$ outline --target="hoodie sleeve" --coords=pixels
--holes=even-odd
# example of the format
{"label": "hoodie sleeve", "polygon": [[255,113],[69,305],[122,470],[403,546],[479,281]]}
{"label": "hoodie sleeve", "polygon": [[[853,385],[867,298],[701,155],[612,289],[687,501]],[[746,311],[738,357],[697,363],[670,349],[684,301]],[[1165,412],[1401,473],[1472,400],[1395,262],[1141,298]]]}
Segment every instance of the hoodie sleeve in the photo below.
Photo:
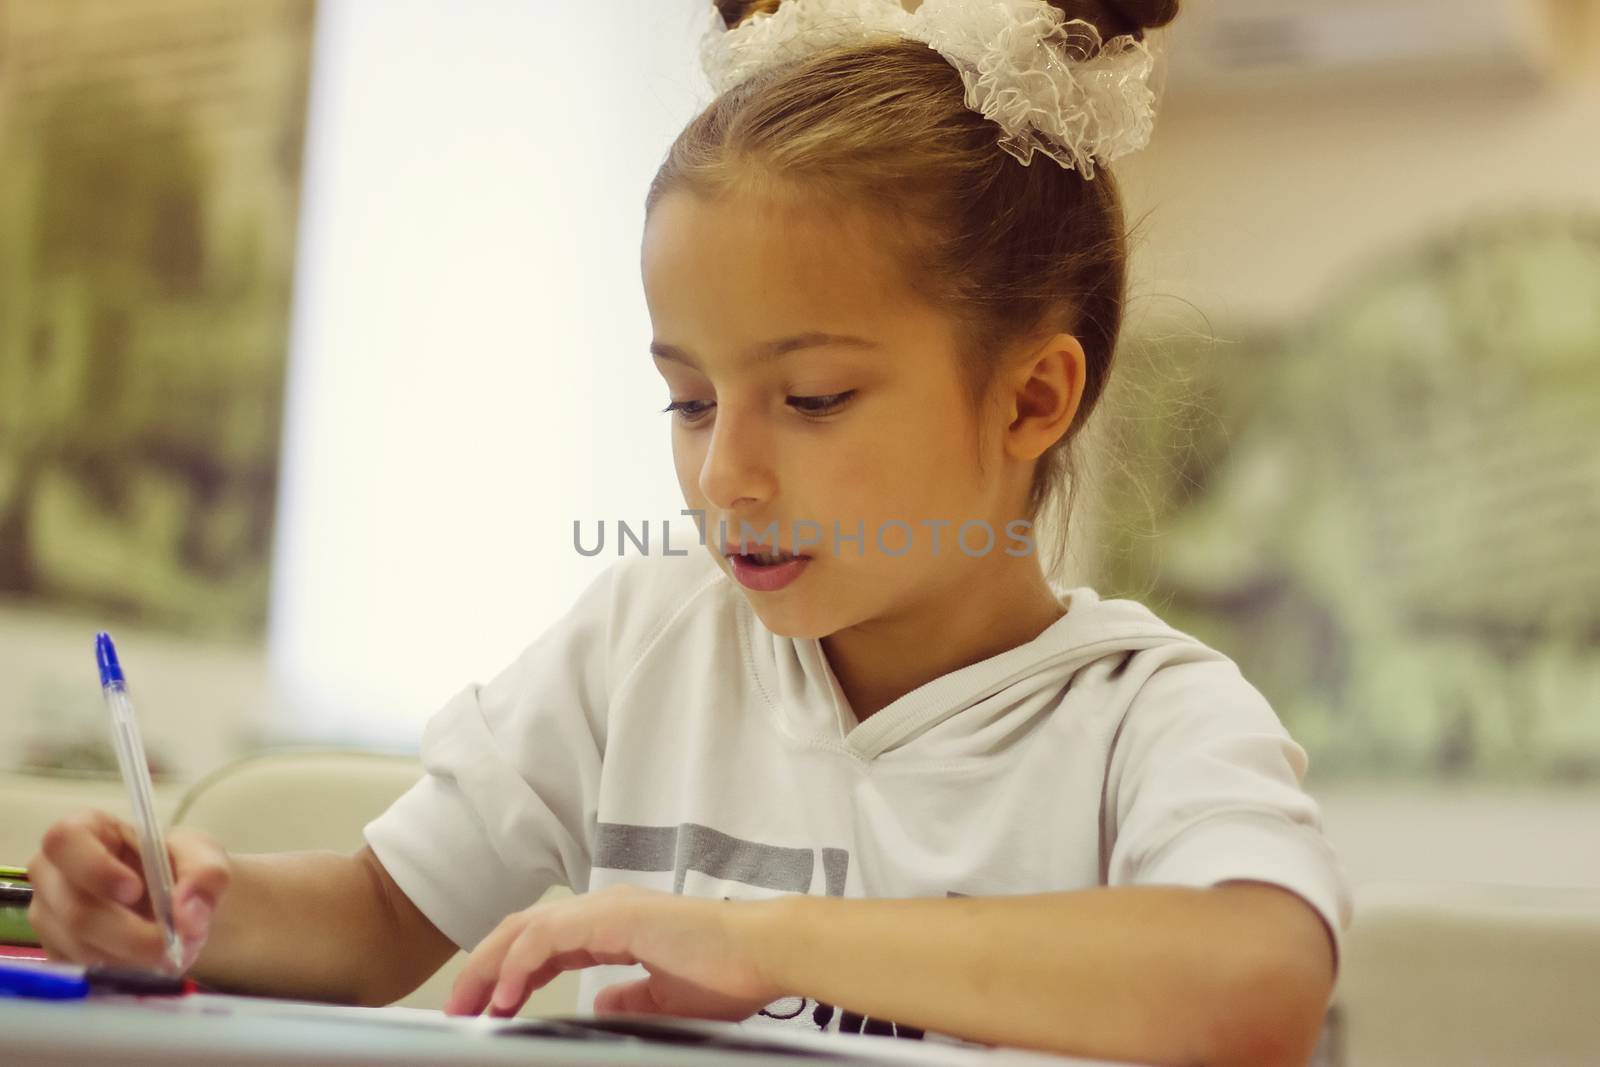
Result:
{"label": "hoodie sleeve", "polygon": [[1318,805],[1300,786],[1309,765],[1305,751],[1290,736],[1263,695],[1242,676],[1233,661],[1209,649],[1202,656],[1188,655],[1155,669],[1133,697],[1111,755],[1106,782],[1106,815],[1112,822],[1106,884],[1168,884],[1204,887],[1237,878],[1281,885],[1307,901],[1322,917],[1333,941],[1336,968],[1353,908],[1345,873],[1323,832]]}
{"label": "hoodie sleeve", "polygon": [[614,592],[619,564],[602,571],[564,615],[488,685],[468,685],[427,722],[420,747],[424,776],[363,830],[365,839],[399,887],[442,932],[464,950],[473,947],[508,914],[534,904],[552,884],[585,886],[590,863],[588,826],[594,821],[604,737]]}

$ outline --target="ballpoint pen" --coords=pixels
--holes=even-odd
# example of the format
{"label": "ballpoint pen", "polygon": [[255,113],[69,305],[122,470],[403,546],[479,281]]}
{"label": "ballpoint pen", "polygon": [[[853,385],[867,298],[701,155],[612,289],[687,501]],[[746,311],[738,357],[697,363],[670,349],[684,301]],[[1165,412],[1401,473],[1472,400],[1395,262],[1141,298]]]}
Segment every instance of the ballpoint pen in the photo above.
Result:
{"label": "ballpoint pen", "polygon": [[140,839],[140,854],[152,913],[163,934],[167,950],[167,961],[175,974],[183,971],[184,947],[176,929],[173,907],[173,874],[154,807],[148,765],[117,653],[108,632],[100,632],[96,638],[96,651],[102,689],[110,715],[113,740],[122,776],[128,790]]}

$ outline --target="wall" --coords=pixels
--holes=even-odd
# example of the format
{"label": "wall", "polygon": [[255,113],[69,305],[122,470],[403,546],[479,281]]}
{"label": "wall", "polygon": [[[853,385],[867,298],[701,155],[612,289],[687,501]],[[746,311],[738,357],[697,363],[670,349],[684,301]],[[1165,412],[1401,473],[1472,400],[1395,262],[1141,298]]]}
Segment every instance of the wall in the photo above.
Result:
{"label": "wall", "polygon": [[1191,300],[1221,325],[1233,319],[1270,318],[1311,310],[1327,287],[1377,254],[1473,214],[1527,204],[1600,204],[1600,73],[1592,62],[1537,90],[1510,84],[1367,87],[1352,82],[1324,91],[1186,100],[1175,88],[1168,94],[1150,147],[1119,166],[1131,218],[1147,217],[1134,288],[1145,305],[1174,310],[1175,298]]}
{"label": "wall", "polygon": [[682,505],[670,464],[664,390],[648,358],[649,328],[637,272],[644,191],[671,139],[692,114],[701,86],[691,43],[711,9],[639,0],[573,7],[498,0],[455,11],[426,0],[329,0],[319,10],[286,447],[270,645],[281,729],[290,736],[416,743],[423,720],[463,684],[486,680],[551,623],[608,560],[582,557],[573,549],[572,523],[673,518]]}
{"label": "wall", "polygon": [[[1284,319],[1313,312],[1323,294],[1373,258],[1476,214],[1525,206],[1600,206],[1600,75],[1591,61],[1541,89],[1462,85],[1379,89],[1349,84],[1330,94],[1301,93],[1199,100],[1169,94],[1150,148],[1119,167],[1131,218],[1144,220],[1133,282],[1136,316],[1167,330],[1213,332],[1224,337],[1243,323]],[[1568,886],[1600,886],[1600,791],[1319,784],[1314,766],[1310,783],[1323,804],[1327,829],[1356,882],[1393,878]]]}

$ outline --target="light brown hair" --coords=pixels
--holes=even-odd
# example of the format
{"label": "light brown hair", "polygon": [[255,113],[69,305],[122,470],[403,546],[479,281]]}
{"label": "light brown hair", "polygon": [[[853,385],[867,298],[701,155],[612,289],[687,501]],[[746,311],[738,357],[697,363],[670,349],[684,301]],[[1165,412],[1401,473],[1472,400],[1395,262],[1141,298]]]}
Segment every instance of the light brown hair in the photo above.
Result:
{"label": "light brown hair", "polygon": [[[1078,485],[1077,442],[1108,381],[1122,325],[1127,283],[1128,237],[1118,185],[1104,165],[1090,181],[1038,153],[1026,167],[999,146],[1000,127],[966,106],[960,73],[942,56],[918,41],[882,40],[830,50],[760,72],[718,96],[675,140],[646,195],[646,216],[665,193],[682,187],[708,199],[755,188],[863,207],[889,224],[882,229],[912,291],[950,315],[956,327],[962,371],[975,411],[982,409],[1002,356],[1020,342],[1065,331],[1077,337],[1086,355],[1083,397],[1069,429],[1036,463],[1026,515],[1037,523],[1052,504],[1058,509],[1043,548],[1056,571],[1066,555],[1067,527]],[[1054,0],[1066,16],[1093,23],[1104,38],[1163,26],[1176,16],[1179,0]],[[717,0],[716,8],[729,28],[758,13],[775,11],[782,0]]]}

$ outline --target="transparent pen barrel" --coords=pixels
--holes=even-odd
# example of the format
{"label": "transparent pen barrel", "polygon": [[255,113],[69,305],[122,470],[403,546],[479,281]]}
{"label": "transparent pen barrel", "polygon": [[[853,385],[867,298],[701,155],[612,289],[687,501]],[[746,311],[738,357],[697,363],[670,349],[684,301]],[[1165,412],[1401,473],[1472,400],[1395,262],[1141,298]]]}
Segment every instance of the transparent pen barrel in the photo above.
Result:
{"label": "transparent pen barrel", "polygon": [[112,718],[112,733],[122,777],[128,786],[136,826],[140,835],[140,849],[146,885],[154,918],[166,938],[169,961],[175,970],[182,967],[183,946],[177,935],[173,905],[174,888],[171,868],[159,830],[159,820],[155,807],[148,767],[143,757],[144,750],[130,700],[122,687],[113,685],[104,688],[105,696]]}

